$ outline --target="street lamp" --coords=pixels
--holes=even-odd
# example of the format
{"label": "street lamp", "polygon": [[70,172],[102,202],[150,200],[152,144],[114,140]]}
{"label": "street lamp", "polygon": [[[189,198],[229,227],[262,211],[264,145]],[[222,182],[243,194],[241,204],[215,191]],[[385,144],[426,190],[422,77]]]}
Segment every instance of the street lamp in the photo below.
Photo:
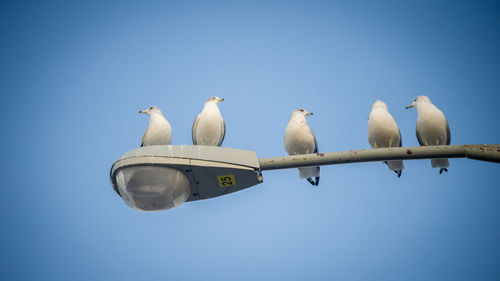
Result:
{"label": "street lamp", "polygon": [[244,189],[263,182],[261,171],[267,170],[374,161],[443,158],[465,158],[500,163],[500,145],[453,145],[383,148],[320,153],[257,159],[256,153],[251,151],[211,146],[166,145],[148,146],[135,149],[126,153],[113,164],[110,173],[111,182],[114,189],[130,207],[144,211],[164,210],[179,206],[184,202],[212,198]]}
{"label": "street lamp", "polygon": [[182,145],[178,146],[166,145],[157,145],[138,148],[126,153],[117,161],[113,164],[110,174],[112,184],[114,189],[130,207],[144,211],[151,211],[164,210],[176,207],[186,201],[192,201],[211,198],[238,191],[262,182],[262,178],[256,153],[251,151],[211,146],[194,146]]}

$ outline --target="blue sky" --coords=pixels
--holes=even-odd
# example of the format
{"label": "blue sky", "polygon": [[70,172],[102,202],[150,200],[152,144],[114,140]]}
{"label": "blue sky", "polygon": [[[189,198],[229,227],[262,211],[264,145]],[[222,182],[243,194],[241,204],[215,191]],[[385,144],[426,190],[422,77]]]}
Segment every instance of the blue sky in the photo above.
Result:
{"label": "blue sky", "polygon": [[258,157],[284,156],[283,135],[291,111],[298,106],[315,113],[308,120],[317,137],[321,152],[368,148],[367,118],[374,100],[384,99],[400,127],[404,146],[418,146],[415,134],[416,111],[403,109],[418,95],[425,94],[448,116],[453,144],[500,143],[498,106],[500,102],[500,4],[495,1],[391,1],[385,2],[319,1],[80,1],[1,1],[0,6],[0,109],[3,153],[0,173],[3,183],[0,192],[0,275],[5,280],[358,280],[498,280],[500,276],[500,192],[498,182],[499,164],[452,158],[449,173],[440,176],[427,160],[407,161],[400,179],[379,162],[322,167],[319,189],[298,178],[297,169],[264,172],[263,184],[219,198],[189,203],[165,212],[147,213],[130,210],[112,190],[108,176],[110,167],[123,153],[137,147],[149,120],[136,112],[152,105],[160,106],[173,128],[173,145],[191,144],[191,125],[206,99],[214,94],[226,99],[219,105],[228,127],[223,146],[257,151]]}

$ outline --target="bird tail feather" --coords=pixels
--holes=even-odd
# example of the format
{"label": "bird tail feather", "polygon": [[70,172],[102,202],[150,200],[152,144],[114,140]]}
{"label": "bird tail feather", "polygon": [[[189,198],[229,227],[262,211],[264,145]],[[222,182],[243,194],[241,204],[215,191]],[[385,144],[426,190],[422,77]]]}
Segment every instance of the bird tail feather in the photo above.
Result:
{"label": "bird tail feather", "polygon": [[392,160],[390,161],[385,161],[385,162],[390,170],[395,171],[401,170],[404,169],[404,165],[402,160]]}
{"label": "bird tail feather", "polygon": [[404,169],[404,165],[402,160],[392,160],[390,161],[384,161],[385,164],[387,164],[388,168],[393,171],[398,175],[398,179],[400,177],[403,169]]}
{"label": "bird tail feather", "polygon": [[299,170],[299,177],[302,178],[308,178],[319,177],[319,171],[318,167],[305,167],[303,168],[298,168]]}
{"label": "bird tail feather", "polygon": [[444,158],[439,158],[441,159],[431,159],[431,164],[432,168],[445,168],[449,167],[449,163],[448,159]]}

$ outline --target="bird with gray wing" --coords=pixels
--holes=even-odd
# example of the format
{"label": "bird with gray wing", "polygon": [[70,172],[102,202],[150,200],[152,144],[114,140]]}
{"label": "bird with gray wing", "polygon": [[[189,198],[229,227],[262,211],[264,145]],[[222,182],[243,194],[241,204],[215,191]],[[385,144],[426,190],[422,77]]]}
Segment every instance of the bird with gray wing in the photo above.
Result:
{"label": "bird with gray wing", "polygon": [[[387,105],[382,100],[377,100],[373,105],[368,120],[368,140],[372,148],[402,147],[402,141],[399,128],[393,117],[388,111]],[[400,177],[404,166],[402,160],[389,160],[384,162],[386,165]]]}
{"label": "bird with gray wing", "polygon": [[152,106],[145,110],[139,111],[139,113],[143,113],[149,115],[150,119],[149,125],[143,135],[141,145],[139,146],[160,145],[170,145],[172,140],[172,131],[170,123],[164,117],[162,112],[157,106]]}
{"label": "bird with gray wing", "polygon": [[226,126],[219,109],[218,104],[225,99],[214,96],[207,99],[201,112],[195,119],[192,128],[192,141],[194,145],[221,146],[225,136]]}
{"label": "bird with gray wing", "polygon": [[[315,135],[307,123],[306,116],[313,114],[302,108],[297,108],[292,112],[291,117],[287,125],[284,136],[284,144],[286,152],[290,155],[306,154],[318,152],[318,147]],[[320,167],[308,167],[298,168],[300,178],[305,178],[314,186],[318,186],[320,177]],[[312,179],[314,176],[315,180]]]}
{"label": "bird with gray wing", "polygon": [[[445,116],[430,100],[427,96],[419,96],[405,109],[416,107],[418,116],[417,120],[416,131],[417,138],[421,146],[445,145],[449,145],[451,140],[449,124]],[[442,158],[438,159],[431,159],[431,166],[434,168],[440,168],[440,174],[444,171],[448,172],[449,162],[447,158]]]}

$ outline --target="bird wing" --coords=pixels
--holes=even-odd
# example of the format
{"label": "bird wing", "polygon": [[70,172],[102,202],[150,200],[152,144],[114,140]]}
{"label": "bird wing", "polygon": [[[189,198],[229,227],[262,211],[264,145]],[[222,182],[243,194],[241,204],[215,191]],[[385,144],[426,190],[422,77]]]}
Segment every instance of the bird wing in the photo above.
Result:
{"label": "bird wing", "polygon": [[144,141],[145,137],[147,134],[149,130],[149,126],[148,126],[143,134],[141,141],[140,147],[143,147],[144,145]]}
{"label": "bird wing", "polygon": [[318,153],[318,146],[316,138],[314,133],[311,128],[307,126],[309,133],[313,136],[314,144],[314,151],[312,152],[317,153]]}
{"label": "bird wing", "polygon": [[226,127],[224,119],[221,118],[221,126],[220,139],[217,145],[218,146],[220,146],[222,143],[225,137]]}
{"label": "bird wing", "polygon": [[194,121],[192,127],[192,141],[194,145],[198,145],[197,144],[196,136],[195,136],[199,120],[200,116],[201,115],[197,115],[197,116]]}
{"label": "bird wing", "polygon": [[[318,153],[319,149],[318,151],[318,146],[317,141],[314,134],[310,128],[309,129],[310,131],[313,136],[315,148],[314,149],[314,153]],[[320,166],[317,166],[318,173],[320,170]],[[319,182],[319,177],[317,177],[318,179]]]}
{"label": "bird wing", "polygon": [[416,130],[416,134],[419,144],[423,146],[424,145],[426,144],[424,143],[420,136],[420,133],[417,125]]}
{"label": "bird wing", "polygon": [[400,130],[398,129],[400,139],[399,146],[400,147],[402,147],[402,139]]}
{"label": "bird wing", "polygon": [[447,140],[446,141],[446,145],[449,145],[451,141],[451,138],[449,125],[447,121],[448,120],[445,120],[446,124],[446,136]]}

